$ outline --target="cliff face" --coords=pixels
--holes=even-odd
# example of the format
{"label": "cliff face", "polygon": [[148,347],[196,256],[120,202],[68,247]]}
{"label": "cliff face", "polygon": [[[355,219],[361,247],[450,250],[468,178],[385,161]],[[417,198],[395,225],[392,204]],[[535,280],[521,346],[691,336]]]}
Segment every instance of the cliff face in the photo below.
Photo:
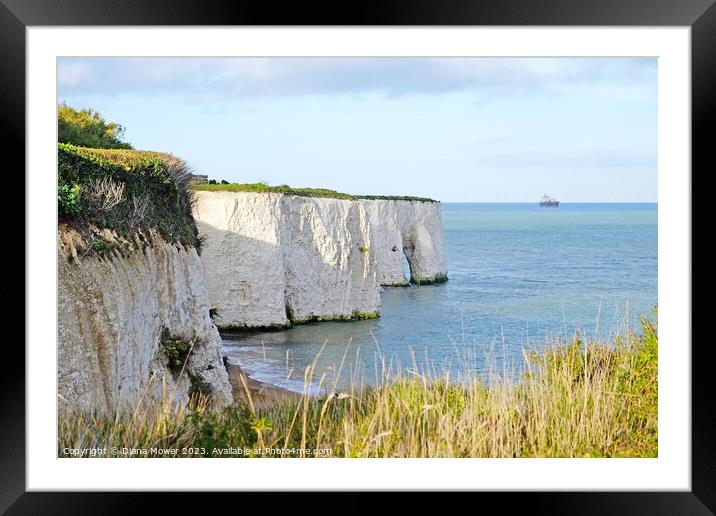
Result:
{"label": "cliff face", "polygon": [[375,316],[381,306],[374,258],[370,251],[371,233],[368,216],[364,206],[354,201],[290,196],[284,196],[282,200],[281,229],[281,250],[283,254],[286,280],[286,303],[288,315],[293,323],[320,319],[346,319],[358,316]]}
{"label": "cliff face", "polygon": [[443,249],[440,204],[414,201],[372,200],[348,200],[294,196],[274,193],[247,193],[198,191],[194,216],[201,235],[205,238],[202,257],[211,306],[219,309],[217,324],[225,328],[280,326],[314,320],[336,320],[377,316],[380,309],[379,285],[407,285],[402,268],[402,254],[406,255],[410,264],[412,280],[417,283],[445,281],[447,272]]}
{"label": "cliff face", "polygon": [[404,276],[402,262],[403,252],[407,258],[410,269],[410,281],[419,284],[438,283],[447,279],[447,266],[443,243],[441,203],[398,200],[361,200],[369,215],[375,243],[374,249],[380,285],[397,286],[408,284]]}
{"label": "cliff face", "polygon": [[288,196],[280,194],[216,192],[198,191],[195,215],[200,234],[205,238],[202,255],[210,301],[218,310],[217,324],[226,328],[239,327],[287,326],[292,322],[315,320],[348,319],[359,313],[364,316],[379,309],[380,301],[374,260],[370,253],[371,235],[367,212],[362,204],[344,200]]}
{"label": "cliff face", "polygon": [[219,308],[215,320],[219,326],[240,325],[250,320],[252,326],[288,325],[285,300],[286,278],[283,253],[280,247],[282,218],[281,194],[248,194],[241,196],[241,203],[235,194],[223,192],[208,194],[200,191],[196,193],[198,199],[195,209],[195,219],[203,240],[202,259],[211,307]]}
{"label": "cliff face", "polygon": [[[232,399],[228,377],[222,361],[220,336],[209,315],[209,306],[200,259],[195,249],[170,244],[155,234],[136,238],[133,242],[123,241],[105,230],[103,240],[116,249],[100,254],[94,252],[84,255],[84,246],[76,232],[62,227],[59,234],[58,261],[58,393],[72,405],[81,409],[105,411],[132,408],[143,397],[187,401],[192,388],[211,393],[219,404],[229,403]],[[170,371],[166,347],[161,338],[163,334],[194,344],[184,372]]]}

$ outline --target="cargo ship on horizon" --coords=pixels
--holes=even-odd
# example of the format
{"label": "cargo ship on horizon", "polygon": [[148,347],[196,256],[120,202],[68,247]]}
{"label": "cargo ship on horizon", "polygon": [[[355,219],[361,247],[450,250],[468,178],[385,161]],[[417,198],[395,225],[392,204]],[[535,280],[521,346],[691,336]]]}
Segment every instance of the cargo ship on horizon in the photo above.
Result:
{"label": "cargo ship on horizon", "polygon": [[546,207],[555,208],[559,207],[559,201],[551,197],[546,194],[544,194],[541,198],[539,204],[540,207]]}

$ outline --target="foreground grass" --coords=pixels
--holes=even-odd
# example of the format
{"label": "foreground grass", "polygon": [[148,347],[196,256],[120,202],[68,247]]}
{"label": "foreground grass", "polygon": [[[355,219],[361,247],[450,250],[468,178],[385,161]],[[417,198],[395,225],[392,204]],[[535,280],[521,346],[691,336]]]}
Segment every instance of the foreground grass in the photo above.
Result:
{"label": "foreground grass", "polygon": [[280,456],[263,451],[267,448],[284,450],[284,457],[312,456],[304,450],[329,449],[332,456],[352,457],[657,457],[657,327],[644,319],[641,332],[610,345],[573,342],[536,353],[525,353],[525,369],[521,382],[494,381],[487,385],[476,380],[469,384],[452,384],[445,378],[412,377],[399,379],[380,387],[344,393],[334,393],[321,398],[298,396],[260,405],[253,402],[250,391],[233,406],[213,412],[201,400],[192,407],[173,407],[167,403],[140,408],[132,415],[109,418],[67,414],[59,423],[59,451],[64,448],[121,447],[189,447],[203,449],[204,456],[225,456],[225,449],[238,448],[247,456]]}
{"label": "foreground grass", "polygon": [[245,184],[198,184],[193,187],[197,190],[202,191],[252,192],[255,193],[279,193],[298,196],[324,198],[331,198],[349,200],[365,199],[380,200],[402,200],[424,202],[437,202],[429,198],[410,196],[386,196],[364,195],[354,195],[343,193],[328,189],[316,188],[294,188],[287,185],[270,186],[263,183],[247,183]]}

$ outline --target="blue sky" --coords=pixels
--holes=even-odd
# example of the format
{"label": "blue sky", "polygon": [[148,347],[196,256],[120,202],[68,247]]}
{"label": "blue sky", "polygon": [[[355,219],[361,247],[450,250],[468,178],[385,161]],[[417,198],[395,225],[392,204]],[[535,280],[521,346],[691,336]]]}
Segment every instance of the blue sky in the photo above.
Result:
{"label": "blue sky", "polygon": [[534,202],[545,192],[565,202],[655,202],[657,198],[657,60],[648,58],[64,58],[58,60],[58,98],[77,108],[90,107],[126,127],[126,138],[135,148],[169,152],[185,159],[197,172],[232,182],[255,182],[329,188],[356,194],[414,195],[433,197],[448,202]]}

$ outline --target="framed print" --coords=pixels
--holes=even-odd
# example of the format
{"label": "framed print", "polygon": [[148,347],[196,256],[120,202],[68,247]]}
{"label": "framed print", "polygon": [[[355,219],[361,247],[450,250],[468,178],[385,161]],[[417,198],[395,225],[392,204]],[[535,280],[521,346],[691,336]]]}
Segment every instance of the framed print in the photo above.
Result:
{"label": "framed print", "polygon": [[[438,10],[426,2],[356,12],[354,21],[330,11],[279,11],[178,2],[165,11],[157,5],[2,2],[4,140],[10,154],[25,146],[27,266],[26,352],[5,375],[2,506],[10,514],[82,510],[84,491],[521,491],[524,502],[545,512],[709,513],[714,510],[713,382],[704,348],[691,339],[691,169],[705,166],[709,124],[713,124],[715,8],[707,1],[596,6],[588,2],[483,5],[469,2]],[[102,512],[118,507],[139,494],[116,494],[91,501]]]}

